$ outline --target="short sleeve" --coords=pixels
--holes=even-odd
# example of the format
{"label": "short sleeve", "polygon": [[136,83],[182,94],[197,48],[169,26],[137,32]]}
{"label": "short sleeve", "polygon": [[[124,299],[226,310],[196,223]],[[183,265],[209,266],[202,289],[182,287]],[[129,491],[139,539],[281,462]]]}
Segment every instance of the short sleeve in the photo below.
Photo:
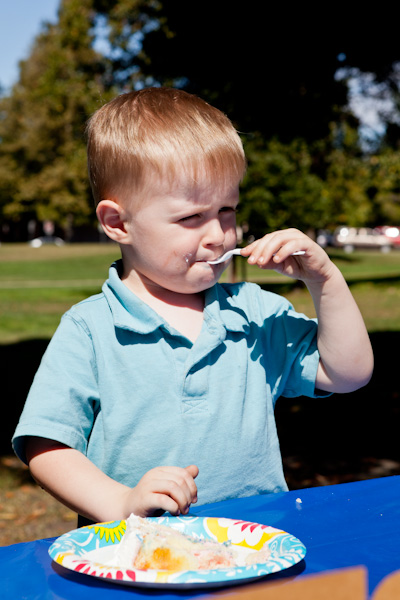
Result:
{"label": "short sleeve", "polygon": [[287,377],[284,388],[281,395],[287,397],[293,397],[301,395],[312,397],[316,396],[315,384],[320,358],[317,343],[317,324],[314,320],[309,320],[298,314],[294,314],[292,310],[288,310],[285,326],[287,354],[286,366],[287,370]]}
{"label": "short sleeve", "polygon": [[273,322],[272,329],[272,348],[278,348],[276,359],[280,361],[281,375],[279,381],[279,395],[286,397],[308,396],[313,398],[321,394],[314,388],[320,359],[317,343],[317,337],[318,325],[317,321],[295,311],[291,305],[284,303]]}
{"label": "short sleeve", "polygon": [[251,321],[258,323],[266,371],[274,398],[281,396],[290,397],[305,396],[314,397],[326,394],[315,389],[315,384],[320,357],[317,345],[318,321],[296,311],[290,302],[284,297],[264,290],[253,284],[247,284],[246,289],[252,314]]}
{"label": "short sleeve", "polygon": [[14,450],[18,457],[26,464],[25,447],[25,436],[36,436],[54,440],[85,453],[99,404],[96,363],[91,336],[84,322],[66,313],[63,317],[58,328],[48,346],[34,379],[12,441]]}

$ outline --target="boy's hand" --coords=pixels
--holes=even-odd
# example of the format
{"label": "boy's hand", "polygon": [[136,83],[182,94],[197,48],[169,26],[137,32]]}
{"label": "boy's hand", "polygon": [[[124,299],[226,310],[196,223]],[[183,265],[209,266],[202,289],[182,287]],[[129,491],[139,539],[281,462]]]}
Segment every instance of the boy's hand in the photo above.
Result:
{"label": "boy's hand", "polygon": [[197,488],[194,480],[197,476],[199,471],[196,465],[191,465],[185,468],[175,467],[157,467],[147,472],[141,479],[135,488],[131,489],[127,496],[127,509],[126,514],[134,513],[139,516],[149,516],[161,510],[163,512],[169,512],[174,515],[187,514],[191,504],[197,502]]}
{"label": "boy's hand", "polygon": [[[320,246],[299,230],[293,229],[286,229],[267,234],[262,238],[251,243],[241,251],[242,256],[248,257],[248,262],[264,269],[272,269],[284,275],[310,283],[324,282],[328,279],[334,267],[327,254]],[[292,256],[293,252],[304,251],[305,255]]]}

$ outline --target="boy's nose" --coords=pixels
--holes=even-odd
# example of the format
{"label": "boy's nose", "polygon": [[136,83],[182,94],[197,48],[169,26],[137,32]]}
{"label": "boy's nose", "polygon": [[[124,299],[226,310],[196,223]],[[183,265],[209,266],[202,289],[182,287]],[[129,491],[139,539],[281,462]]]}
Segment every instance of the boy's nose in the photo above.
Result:
{"label": "boy's nose", "polygon": [[222,245],[225,239],[225,233],[218,218],[211,220],[207,225],[207,229],[205,235],[205,239],[204,241],[205,245],[210,245],[217,246]]}

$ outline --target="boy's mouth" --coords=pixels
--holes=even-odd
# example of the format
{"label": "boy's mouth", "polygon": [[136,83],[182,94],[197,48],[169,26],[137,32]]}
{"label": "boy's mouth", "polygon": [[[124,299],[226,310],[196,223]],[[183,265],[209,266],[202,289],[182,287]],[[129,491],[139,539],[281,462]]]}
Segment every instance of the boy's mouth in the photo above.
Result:
{"label": "boy's mouth", "polygon": [[[199,259],[194,262],[199,263],[200,263],[212,266],[210,265],[210,261],[211,259]],[[217,259],[212,259],[214,260],[215,260]]]}
{"label": "boy's mouth", "polygon": [[210,260],[217,260],[221,255],[217,257],[209,258],[197,259],[195,258],[193,253],[188,253],[183,256],[185,262],[188,266],[195,263],[199,264],[203,264],[209,266],[214,266],[209,264]]}

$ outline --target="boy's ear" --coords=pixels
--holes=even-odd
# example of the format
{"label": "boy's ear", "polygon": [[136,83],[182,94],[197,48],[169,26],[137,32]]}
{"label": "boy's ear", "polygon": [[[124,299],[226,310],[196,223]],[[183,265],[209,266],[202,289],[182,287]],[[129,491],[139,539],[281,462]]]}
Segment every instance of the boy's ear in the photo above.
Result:
{"label": "boy's ear", "polygon": [[128,234],[126,229],[124,217],[124,211],[119,204],[111,200],[101,200],[97,206],[96,211],[97,217],[104,231],[109,238],[118,243],[124,243]]}

